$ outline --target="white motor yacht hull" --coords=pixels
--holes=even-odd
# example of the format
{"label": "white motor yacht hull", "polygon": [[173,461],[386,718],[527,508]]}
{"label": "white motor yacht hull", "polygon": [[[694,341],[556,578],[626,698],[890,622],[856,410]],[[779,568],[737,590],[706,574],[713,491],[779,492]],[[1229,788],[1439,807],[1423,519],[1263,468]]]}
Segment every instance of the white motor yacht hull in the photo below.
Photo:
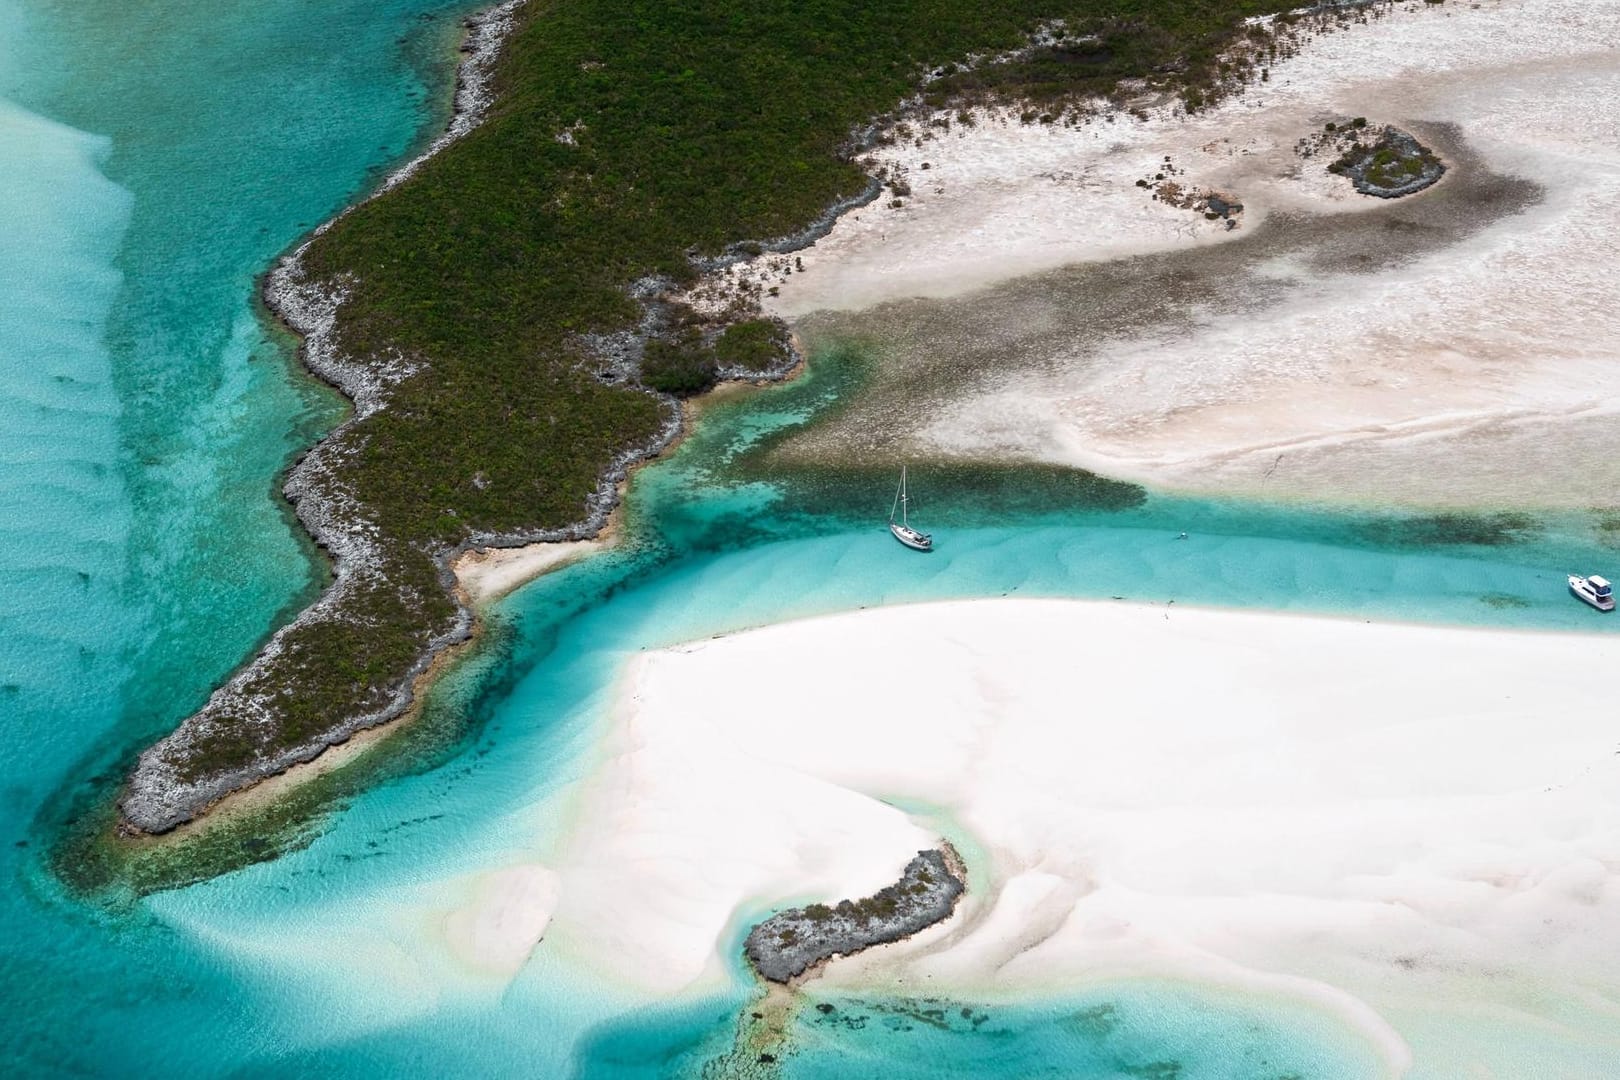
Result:
{"label": "white motor yacht hull", "polygon": [[1612,611],[1615,607],[1615,602],[1612,595],[1599,596],[1585,578],[1573,575],[1568,576],[1569,591],[1576,597],[1599,611]]}

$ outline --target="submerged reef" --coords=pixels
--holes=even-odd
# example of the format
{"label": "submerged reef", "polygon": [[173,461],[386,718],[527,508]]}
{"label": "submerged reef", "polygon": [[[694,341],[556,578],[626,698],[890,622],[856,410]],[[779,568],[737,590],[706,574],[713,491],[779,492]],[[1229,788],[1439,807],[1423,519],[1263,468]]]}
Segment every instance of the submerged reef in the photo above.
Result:
{"label": "submerged reef", "polygon": [[1422,515],[1393,516],[1368,522],[1360,528],[1361,534],[1377,543],[1395,546],[1430,548],[1445,546],[1467,546],[1496,547],[1520,544],[1534,539],[1545,527],[1533,516],[1524,512],[1503,511],[1492,513],[1470,513],[1456,512]]}
{"label": "submerged reef", "polygon": [[783,911],[757,925],[746,938],[745,954],[764,980],[785,984],[832,957],[856,953],[873,946],[901,940],[950,917],[966,887],[954,853],[948,848],[922,851],[907,864],[899,881],[860,901],[843,900],[833,906],[818,904]]}

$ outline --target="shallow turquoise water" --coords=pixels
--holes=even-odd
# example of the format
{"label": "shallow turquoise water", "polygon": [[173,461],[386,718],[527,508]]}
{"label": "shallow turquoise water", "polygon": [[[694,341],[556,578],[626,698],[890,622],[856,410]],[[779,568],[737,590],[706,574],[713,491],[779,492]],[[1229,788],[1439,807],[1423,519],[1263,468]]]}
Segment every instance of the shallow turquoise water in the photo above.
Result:
{"label": "shallow turquoise water", "polygon": [[442,51],[453,19],[419,20],[465,6],[440,0],[259,0],[198,6],[152,0],[119,5],[0,0],[0,582],[0,720],[7,740],[0,799],[9,834],[0,850],[0,977],[9,1003],[0,1032],[10,1071],[124,1071],[166,1060],[165,1034],[214,1016],[197,1034],[195,1059],[224,1065],[243,1057],[231,1044],[253,1045],[261,1010],[168,930],[147,920],[109,924],[60,900],[38,863],[75,778],[93,774],[194,706],[266,631],[273,617],[319,584],[304,544],[271,494],[288,457],[338,417],[340,402],[288,370],[285,343],[270,339],[255,310],[253,280],[279,250],[342,204],[413,141],[443,95]]}
{"label": "shallow turquoise water", "polygon": [[[1173,1080],[1193,1076],[1217,1080],[1283,1080],[1288,1077],[1353,1079],[1373,1074],[1377,1067],[1361,1047],[1309,1013],[1272,1002],[1261,1005],[1199,994],[1181,986],[1142,983],[1107,994],[1058,999],[1037,1004],[987,1004],[935,998],[901,999],[810,996],[792,1022],[792,1045],[773,1053],[786,1080],[829,1080],[852,1076],[923,1080],[942,1075],[985,1077],[1086,1077],[1095,1080]],[[669,1075],[670,1069],[694,1069],[728,1049],[719,1035],[729,1031],[731,1016],[719,1010],[689,1007],[598,1030],[581,1049],[585,1072],[594,1077],[634,1080]]]}
{"label": "shallow turquoise water", "polygon": [[[714,410],[697,438],[637,480],[627,549],[542,579],[501,605],[505,645],[457,671],[435,700],[469,719],[461,737],[424,768],[355,799],[304,850],[110,915],[64,896],[41,862],[82,784],[193,708],[279,617],[319,588],[319,572],[272,492],[285,461],[339,416],[337,401],[293,375],[253,309],[253,280],[275,254],[402,154],[431,119],[456,3],[428,0],[263,0],[215,5],[207,22],[172,0],[113,6],[0,0],[0,546],[0,719],[7,739],[0,795],[12,832],[0,854],[0,981],[9,989],[0,1032],[13,1072],[384,1075],[682,1075],[725,1051],[747,988],[740,971],[730,993],[624,1017],[636,998],[542,951],[510,987],[456,969],[435,942],[450,879],[532,853],[556,825],[532,809],[579,774],[616,668],[639,649],[818,612],[953,596],[1070,595],[1320,611],[1357,616],[1584,630],[1611,628],[1561,595],[1564,569],[1604,565],[1603,535],[1579,515],[1529,528],[1164,498],[1115,509],[1099,493],[1050,476],[919,474],[916,495],[941,550],[927,559],[905,555],[882,530],[890,480],[854,473],[775,475],[747,453],[780,426],[800,422],[859,378],[857,360],[828,355],[799,383]],[[1311,1077],[1357,1076],[1358,1044],[1332,1023],[1274,1002],[1216,999],[1182,987],[1123,986],[1081,1000],[967,1007],[966,1023],[887,1022],[919,1003],[834,1002],[837,1013],[878,1017],[858,1028],[806,1019],[786,1076],[916,1075],[915,1062],[949,1056],[969,1075],[1115,1075],[1256,1076],[1256,1061]],[[1499,545],[1435,543],[1466,531]]]}

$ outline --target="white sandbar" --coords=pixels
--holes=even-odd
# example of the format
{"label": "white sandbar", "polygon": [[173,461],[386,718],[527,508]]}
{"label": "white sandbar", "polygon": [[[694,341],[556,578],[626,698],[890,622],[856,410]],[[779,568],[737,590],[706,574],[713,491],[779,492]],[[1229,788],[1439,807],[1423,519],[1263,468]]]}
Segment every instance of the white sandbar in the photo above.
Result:
{"label": "white sandbar", "polygon": [[1620,668],[1620,638],[1422,627],[1101,602],[997,600],[890,608],[787,624],[641,657],[630,666],[602,759],[583,783],[556,867],[562,884],[551,936],[599,970],[664,993],[717,978],[733,964],[738,931],[768,903],[862,895],[893,879],[912,853],[944,833],[960,838],[978,881],[956,918],[915,940],[831,964],[825,979],[978,991],[1039,992],[1111,977],[1160,976],[1259,989],[1317,1003],[1370,1037],[1393,1074],[1405,1067],[1405,1036],[1450,1009],[1448,1076],[1501,1065],[1495,1041],[1459,1035],[1483,1017],[1483,1030],[1556,1030],[1558,1040],[1620,1052],[1614,1029],[1569,1020],[1620,996],[1620,762],[1610,674]]}
{"label": "white sandbar", "polygon": [[558,887],[556,875],[542,866],[520,865],[473,875],[466,883],[467,903],[445,916],[444,934],[455,956],[468,967],[507,979],[517,974],[543,936],[556,903]]}

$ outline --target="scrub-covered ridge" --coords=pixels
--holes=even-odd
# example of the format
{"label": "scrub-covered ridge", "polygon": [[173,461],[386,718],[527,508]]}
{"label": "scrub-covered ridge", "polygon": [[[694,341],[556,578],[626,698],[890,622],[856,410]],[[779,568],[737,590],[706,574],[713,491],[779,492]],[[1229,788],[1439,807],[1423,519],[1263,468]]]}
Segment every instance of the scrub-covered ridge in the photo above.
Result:
{"label": "scrub-covered ridge", "polygon": [[745,954],[763,979],[785,984],[833,957],[852,954],[879,945],[901,940],[950,917],[965,887],[947,849],[920,851],[906,866],[898,882],[858,901],[843,900],[831,906],[819,903],[782,911],[754,927],[745,943]]}
{"label": "scrub-covered ridge", "polygon": [[790,4],[532,2],[499,7],[475,25],[449,141],[316,235],[270,278],[266,298],[305,338],[306,363],[355,399],[356,416],[295,467],[286,489],[304,523],[335,558],[336,583],[173,734],[144,753],[120,806],[127,827],[160,833],[196,816],[217,800],[404,712],[433,655],[469,634],[472,615],[452,596],[447,557],[468,546],[583,537],[601,526],[626,466],[668,444],[679,424],[667,392],[700,390],[720,374],[773,364],[778,333],[743,309],[702,316],[665,304],[663,294],[758,238],[798,236],[877,187],[852,159],[868,122],[919,93],[924,108],[992,99],[1031,101],[1030,123],[1067,123],[1102,90],[1180,94],[1189,109],[1259,69],[1278,48],[1268,29],[1245,28],[1244,17],[1286,5],[1265,0],[1157,4],[1027,1],[987,6],[956,0],[869,5],[840,0]]}

